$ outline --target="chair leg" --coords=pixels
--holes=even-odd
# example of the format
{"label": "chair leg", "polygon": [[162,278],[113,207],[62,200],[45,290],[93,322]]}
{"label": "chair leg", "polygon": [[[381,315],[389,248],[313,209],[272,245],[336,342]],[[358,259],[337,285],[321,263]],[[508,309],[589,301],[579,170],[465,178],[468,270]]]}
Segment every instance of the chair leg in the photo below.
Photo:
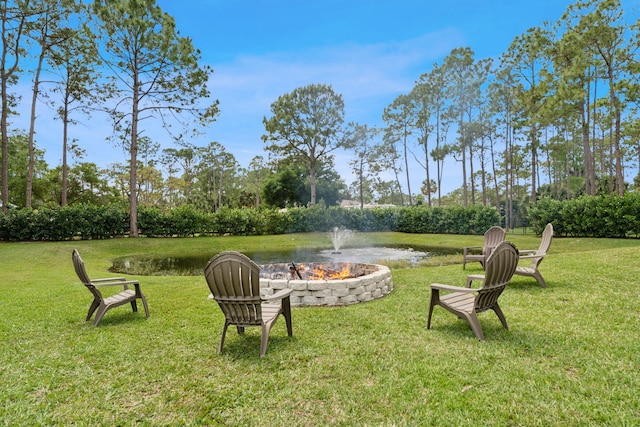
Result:
{"label": "chair leg", "polygon": [[507,323],[506,319],[502,311],[497,302],[496,302],[492,308],[494,312],[495,312],[502,324],[505,329],[509,329]]}
{"label": "chair leg", "polygon": [[93,326],[97,326],[108,309],[108,307],[104,305],[101,305],[98,309],[96,315],[95,320],[94,318]]}
{"label": "chair leg", "polygon": [[270,329],[267,325],[263,323],[262,327],[261,338],[261,344],[260,357],[264,357],[266,355],[268,344]]}
{"label": "chair leg", "polygon": [[99,306],[100,305],[99,300],[94,299],[90,306],[86,319],[86,321],[89,321],[91,317],[96,310]]}
{"label": "chair leg", "polygon": [[282,313],[285,319],[288,335],[288,336],[292,336],[292,321],[291,316],[290,299],[291,298],[287,297],[282,300]]}
{"label": "chair leg", "polygon": [[221,353],[224,344],[226,332],[229,325],[229,323],[225,321],[225,324],[224,324],[220,342],[219,344],[218,353]]}
{"label": "chair leg", "polygon": [[534,276],[539,283],[543,288],[546,288],[547,286],[545,281],[541,274],[537,271],[534,274]]}
{"label": "chair leg", "polygon": [[476,313],[474,312],[473,312],[466,316],[466,319],[469,323],[470,324],[473,331],[476,336],[480,341],[484,341],[483,331]]}
{"label": "chair leg", "polygon": [[430,329],[432,316],[433,309],[435,305],[438,305],[439,301],[439,290],[435,289],[432,289],[431,294],[430,306],[429,307],[427,323],[427,329]]}
{"label": "chair leg", "polygon": [[137,303],[135,299],[131,301],[131,305],[132,309],[133,312],[137,312],[138,311],[137,307]]}
{"label": "chair leg", "polygon": [[142,300],[142,301],[146,316],[148,319],[150,316],[148,306],[146,299],[144,295],[141,295],[140,299]]}

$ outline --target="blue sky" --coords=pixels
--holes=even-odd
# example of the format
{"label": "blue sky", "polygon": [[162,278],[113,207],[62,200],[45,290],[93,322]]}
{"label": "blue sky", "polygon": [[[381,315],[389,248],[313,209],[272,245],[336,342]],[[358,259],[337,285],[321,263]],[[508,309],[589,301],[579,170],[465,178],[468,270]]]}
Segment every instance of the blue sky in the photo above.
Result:
{"label": "blue sky", "polygon": [[[533,26],[542,26],[544,21],[556,21],[573,1],[567,0],[229,0],[156,0],[160,7],[173,16],[182,35],[191,37],[195,46],[202,51],[202,61],[215,69],[210,84],[211,92],[220,102],[221,115],[197,144],[202,146],[217,140],[245,167],[256,154],[266,157],[260,137],[264,132],[262,118],[270,115],[269,106],[280,96],[304,85],[320,83],[329,84],[344,97],[346,120],[381,126],[382,110],[400,94],[407,93],[421,74],[429,71],[434,63],[440,63],[455,47],[470,46],[477,58],[497,57],[506,50],[514,38]],[[106,167],[108,163],[127,161],[122,150],[105,145],[101,136],[108,128],[108,122],[101,123],[98,117],[77,131],[80,144],[87,149],[87,160]],[[45,149],[50,167],[60,164],[59,137],[49,143],[40,131],[38,145]],[[461,186],[460,166],[449,161],[444,193]],[[349,156],[340,153],[336,165],[348,183],[353,179],[347,175]],[[412,171],[412,191],[417,192],[425,173],[415,164]],[[153,137],[164,144],[162,136]]]}

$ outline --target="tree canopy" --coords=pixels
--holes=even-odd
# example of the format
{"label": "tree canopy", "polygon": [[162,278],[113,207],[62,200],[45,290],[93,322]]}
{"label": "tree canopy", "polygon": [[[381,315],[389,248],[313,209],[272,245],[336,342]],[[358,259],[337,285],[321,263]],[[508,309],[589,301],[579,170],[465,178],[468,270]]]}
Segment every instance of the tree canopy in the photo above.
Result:
{"label": "tree canopy", "polygon": [[291,156],[298,157],[305,160],[308,164],[310,173],[310,205],[316,204],[316,189],[317,167],[319,161],[332,161],[332,153],[341,148],[346,148],[346,142],[343,136],[344,104],[342,96],[335,93],[330,85],[318,84],[314,84],[296,89],[291,93],[280,96],[271,106],[272,117],[262,119],[267,133],[263,137],[266,149],[275,156],[285,158]]}

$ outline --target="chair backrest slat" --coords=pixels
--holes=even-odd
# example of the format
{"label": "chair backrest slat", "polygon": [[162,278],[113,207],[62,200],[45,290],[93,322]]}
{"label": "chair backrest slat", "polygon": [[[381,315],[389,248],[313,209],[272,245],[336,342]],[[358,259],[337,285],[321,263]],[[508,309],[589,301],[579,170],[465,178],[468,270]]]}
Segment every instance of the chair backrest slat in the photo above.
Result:
{"label": "chair backrest slat", "polygon": [[86,272],[83,261],[78,251],[74,249],[72,256],[74,268],[77,275],[82,282],[86,284],[91,282],[91,281]]}
{"label": "chair backrest slat", "polygon": [[72,258],[75,272],[80,280],[90,291],[94,296],[96,298],[101,301],[103,297],[100,291],[93,284],[87,273],[85,268],[84,263],[78,251],[75,248],[72,253]]}
{"label": "chair backrest slat", "polygon": [[493,226],[486,231],[484,235],[484,247],[495,248],[499,244],[504,241],[506,234],[504,229],[498,226]]}
{"label": "chair backrest slat", "polygon": [[547,253],[551,245],[552,240],[554,232],[552,224],[548,223],[545,228],[543,232],[541,241],[540,245],[535,254],[537,256],[532,261],[532,268],[537,269],[538,265],[542,262],[543,258]]}
{"label": "chair backrest slat", "polygon": [[204,274],[213,297],[218,303],[226,317],[234,323],[255,324],[260,324],[262,317],[259,281],[260,267],[243,254],[233,251],[226,251],[220,253],[212,258],[205,267]]}
{"label": "chair backrest slat", "polygon": [[496,302],[515,272],[519,260],[518,252],[514,245],[510,242],[504,241],[495,248],[487,260],[485,268],[484,281],[482,286],[478,291],[475,302],[476,311],[480,312],[490,308]]}

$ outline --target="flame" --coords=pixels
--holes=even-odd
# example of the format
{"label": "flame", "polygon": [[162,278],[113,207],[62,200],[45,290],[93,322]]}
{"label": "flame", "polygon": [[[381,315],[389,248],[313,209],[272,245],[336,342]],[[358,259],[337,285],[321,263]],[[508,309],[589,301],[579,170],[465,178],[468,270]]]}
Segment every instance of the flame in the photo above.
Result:
{"label": "flame", "polygon": [[310,280],[339,280],[353,277],[350,268],[350,263],[345,263],[343,267],[340,270],[336,270],[323,264],[314,264],[312,269],[303,264],[297,266],[299,271]]}

